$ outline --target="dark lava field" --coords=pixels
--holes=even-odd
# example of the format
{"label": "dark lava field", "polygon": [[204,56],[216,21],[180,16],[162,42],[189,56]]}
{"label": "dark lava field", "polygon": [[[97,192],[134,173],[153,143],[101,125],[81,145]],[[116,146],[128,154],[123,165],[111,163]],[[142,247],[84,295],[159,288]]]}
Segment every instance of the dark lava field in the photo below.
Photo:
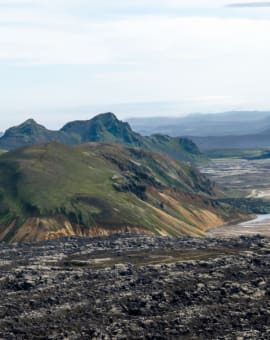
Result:
{"label": "dark lava field", "polygon": [[0,244],[0,339],[239,339],[270,339],[270,239],[258,236],[229,239],[218,239],[168,238],[130,235],[124,236],[117,235],[110,237],[93,239],[74,237],[32,244]]}

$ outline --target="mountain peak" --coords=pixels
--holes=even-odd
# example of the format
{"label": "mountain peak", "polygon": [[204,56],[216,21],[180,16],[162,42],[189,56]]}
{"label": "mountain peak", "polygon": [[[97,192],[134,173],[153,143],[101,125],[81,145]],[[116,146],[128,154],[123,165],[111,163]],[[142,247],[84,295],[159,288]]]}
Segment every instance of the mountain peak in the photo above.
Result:
{"label": "mountain peak", "polygon": [[72,144],[71,139],[63,134],[57,131],[53,131],[47,130],[44,126],[39,124],[32,118],[25,121],[19,125],[10,128],[5,132],[3,136],[0,137],[0,147],[4,150],[10,150],[14,149],[28,145],[44,143],[48,142],[57,141],[68,144]]}
{"label": "mountain peak", "polygon": [[130,128],[129,124],[122,121],[117,118],[115,114],[111,112],[99,114],[93,118],[87,121],[78,121],[70,122],[63,127],[61,131],[74,136],[78,136],[78,143],[96,142],[100,142],[117,143],[130,145],[137,146],[142,146],[141,136],[136,133]]}
{"label": "mountain peak", "polygon": [[105,112],[107,113],[102,113],[95,116],[93,119],[109,120],[114,120],[119,121],[115,114],[111,112]]}
{"label": "mountain peak", "polygon": [[19,125],[17,126],[12,127],[6,131],[5,135],[13,135],[19,133],[31,134],[40,132],[40,130],[46,130],[46,128],[36,122],[34,119],[30,118],[31,119],[28,119]]}
{"label": "mountain peak", "polygon": [[200,161],[205,159],[194,143],[184,138],[175,138],[165,135],[157,135],[145,137],[133,131],[128,123],[118,119],[114,113],[110,112],[99,114],[89,120],[78,120],[67,123],[60,131],[52,131],[48,130],[43,126],[38,124],[34,119],[30,118],[20,125],[7,130],[4,136],[0,138],[0,149],[6,150],[10,150],[27,145],[45,143],[55,141],[70,145],[75,144],[81,144],[91,142],[122,144],[133,147],[139,147],[164,153],[177,160],[195,162]]}
{"label": "mountain peak", "polygon": [[21,124],[22,125],[40,125],[32,118],[30,118],[28,119]]}

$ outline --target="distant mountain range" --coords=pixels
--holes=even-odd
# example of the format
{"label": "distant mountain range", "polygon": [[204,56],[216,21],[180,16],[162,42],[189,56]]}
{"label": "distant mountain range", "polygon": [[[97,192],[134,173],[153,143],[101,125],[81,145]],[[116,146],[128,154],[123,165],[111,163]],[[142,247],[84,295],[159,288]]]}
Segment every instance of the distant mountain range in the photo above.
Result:
{"label": "distant mountain range", "polygon": [[189,136],[192,141],[197,144],[202,151],[222,149],[249,149],[266,148],[270,148],[270,132],[266,131],[264,132],[255,134],[236,136],[211,136],[207,137]]}
{"label": "distant mountain range", "polygon": [[158,133],[167,134],[171,136],[214,136],[237,135],[255,134],[263,131],[267,128],[270,128],[270,112],[252,111],[234,111],[215,114],[193,114],[182,117],[159,117],[131,118],[128,121],[134,130],[144,135],[150,135],[154,133]]}
{"label": "distant mountain range", "polygon": [[60,131],[52,131],[39,124],[32,119],[30,119],[18,126],[8,129],[0,139],[0,149],[5,150],[13,150],[24,146],[44,143],[56,141],[64,144],[71,145],[81,144],[89,142],[97,142],[122,144],[128,146],[138,147],[150,150],[162,152],[177,160],[196,162],[205,160],[206,158],[192,141],[186,138],[175,137],[171,137],[167,135],[157,134],[145,137],[133,131],[129,124],[121,121],[112,113],[103,113],[89,120],[83,121],[75,121],[67,123]]}
{"label": "distant mountain range", "polygon": [[150,118],[136,118],[128,120],[135,130],[145,135],[152,133],[166,133],[172,136],[184,136],[192,140],[201,150],[220,149],[236,149],[259,148],[270,147],[270,112],[246,111],[248,112],[229,112],[217,114],[199,114],[176,118],[162,118],[158,117]]}
{"label": "distant mountain range", "polygon": [[200,151],[219,149],[243,149],[266,148],[270,147],[270,112],[232,112],[204,115],[200,114],[179,118],[162,118],[158,117],[150,118],[138,118],[128,120],[137,132],[132,129],[129,123],[120,121],[113,113],[106,113],[98,115],[90,120],[68,122],[60,131],[52,131],[39,124],[31,118],[20,125],[8,129],[0,139],[0,150],[12,150],[25,146],[56,141],[68,145],[74,145],[92,142],[114,143],[156,151],[164,153],[177,160],[198,163],[208,159]]}
{"label": "distant mountain range", "polygon": [[[127,232],[177,236],[182,235],[203,236],[207,230],[244,217],[244,215],[227,205],[216,201],[216,188],[209,180],[188,164],[178,162],[162,154],[142,149],[127,147],[118,144],[90,143],[77,146],[70,146],[54,142],[29,146],[5,153],[0,156],[0,241],[14,242],[37,241],[71,235],[90,236],[107,235]],[[65,130],[73,126],[68,125]]]}

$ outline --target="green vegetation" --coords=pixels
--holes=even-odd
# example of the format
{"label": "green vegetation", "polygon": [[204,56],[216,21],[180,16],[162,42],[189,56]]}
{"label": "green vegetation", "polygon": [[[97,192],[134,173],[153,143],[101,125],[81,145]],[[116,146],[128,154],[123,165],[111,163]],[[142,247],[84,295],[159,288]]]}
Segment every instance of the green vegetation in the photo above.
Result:
{"label": "green vegetation", "polygon": [[144,148],[155,151],[162,152],[173,158],[177,160],[183,160],[188,161],[192,163],[203,163],[208,161],[208,159],[205,155],[201,153],[197,146],[190,140],[185,138],[175,137],[174,138],[166,135],[157,134],[148,137],[144,137],[143,146]]}
{"label": "green vegetation", "polygon": [[[214,204],[215,189],[211,182],[190,166],[173,160],[164,155],[136,148],[128,148],[118,145],[94,143],[73,147],[57,143],[49,143],[18,149],[0,156],[0,239],[9,240],[32,240],[53,237],[61,230],[62,234],[77,233],[85,235],[92,235],[94,229],[108,232],[135,229],[156,233],[175,235],[204,235],[205,226],[215,226],[222,223],[225,213],[222,205]],[[238,214],[231,210],[226,219]]]}

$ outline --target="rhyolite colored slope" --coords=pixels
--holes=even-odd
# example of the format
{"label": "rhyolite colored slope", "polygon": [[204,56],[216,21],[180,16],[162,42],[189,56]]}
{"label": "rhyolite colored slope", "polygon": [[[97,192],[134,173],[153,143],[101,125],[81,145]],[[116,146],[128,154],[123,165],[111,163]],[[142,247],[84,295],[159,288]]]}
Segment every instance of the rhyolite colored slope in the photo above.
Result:
{"label": "rhyolite colored slope", "polygon": [[238,219],[243,217],[225,205],[217,203],[211,199],[215,194],[215,188],[212,183],[189,165],[177,162],[162,154],[116,145],[94,143],[78,146],[69,146],[58,143],[47,143],[23,148],[0,155],[0,240],[9,242],[16,241],[35,241],[70,235],[92,236],[126,232],[168,235],[184,235],[203,236],[206,230],[223,224],[233,219]]}
{"label": "rhyolite colored slope", "polygon": [[144,137],[134,132],[128,124],[117,119],[115,115],[111,113],[106,113],[98,115],[92,119],[85,121],[76,121],[68,123],[59,131],[54,131],[48,130],[31,119],[16,127],[10,128],[0,139],[0,149],[7,150],[11,150],[28,145],[57,141],[69,145],[73,145],[91,142],[116,143],[135,147],[139,147],[162,152],[177,160],[196,162],[204,161],[208,158],[202,154],[193,142],[185,138],[181,138],[177,137],[173,138],[165,135],[155,135],[148,137]]}

